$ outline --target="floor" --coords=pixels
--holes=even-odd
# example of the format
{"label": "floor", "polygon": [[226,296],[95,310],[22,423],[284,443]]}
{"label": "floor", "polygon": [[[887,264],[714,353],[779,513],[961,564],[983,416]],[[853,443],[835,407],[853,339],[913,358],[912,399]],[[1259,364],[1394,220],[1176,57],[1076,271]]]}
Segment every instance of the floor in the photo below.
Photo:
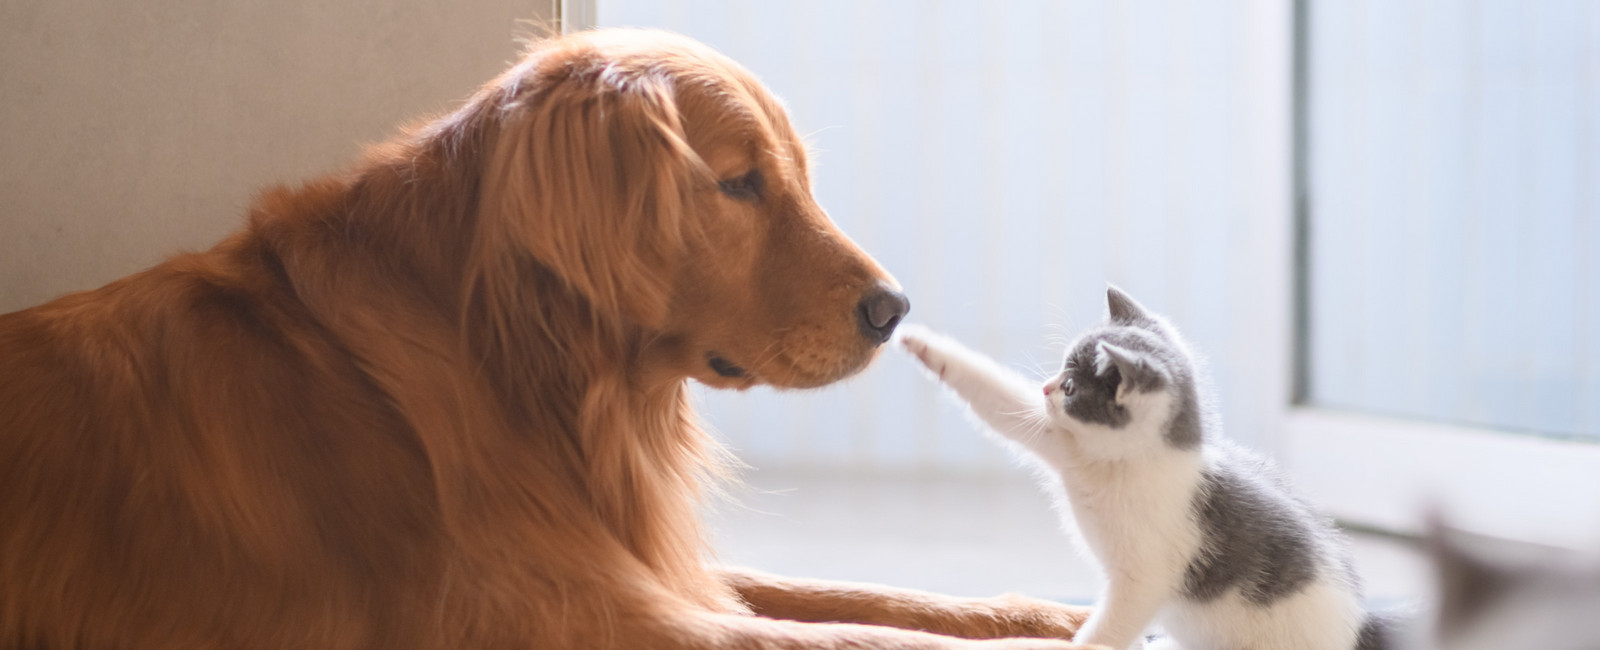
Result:
{"label": "floor", "polygon": [[[1075,554],[1072,543],[1061,530],[1049,500],[1034,484],[1015,479],[999,478],[872,476],[751,471],[709,515],[720,560],[787,575],[874,582],[964,596],[983,596],[1014,592],[1066,602],[1089,603],[1096,595],[1098,580],[1092,567]],[[1421,595],[1431,579],[1421,558],[1402,541],[1378,535],[1352,534],[1354,559],[1370,600],[1395,603]]]}

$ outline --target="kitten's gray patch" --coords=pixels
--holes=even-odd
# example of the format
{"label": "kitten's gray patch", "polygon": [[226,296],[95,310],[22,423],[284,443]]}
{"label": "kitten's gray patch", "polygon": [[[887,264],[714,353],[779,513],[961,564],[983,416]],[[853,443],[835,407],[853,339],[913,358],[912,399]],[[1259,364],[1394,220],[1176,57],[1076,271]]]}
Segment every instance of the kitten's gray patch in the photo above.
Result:
{"label": "kitten's gray patch", "polygon": [[1203,429],[1204,425],[1198,393],[1198,389],[1194,386],[1192,377],[1186,377],[1186,383],[1180,383],[1172,417],[1165,433],[1165,439],[1168,444],[1176,448],[1186,450],[1200,446],[1204,437]]}
{"label": "kitten's gray patch", "polygon": [[[1126,408],[1116,404],[1115,397],[1118,383],[1126,379],[1134,390],[1145,392],[1166,389],[1170,380],[1175,399],[1173,411],[1164,434],[1165,441],[1173,447],[1186,450],[1198,447],[1202,443],[1204,423],[1192,364],[1159,327],[1151,329],[1113,324],[1085,334],[1070,351],[1066,364],[1078,394],[1065,400],[1065,412],[1079,420],[1120,429],[1132,419]],[[1103,341],[1140,356],[1151,371],[1125,377],[1120,366],[1102,375],[1095,374],[1097,345]]]}
{"label": "kitten's gray patch", "polygon": [[1120,374],[1114,372],[1103,375],[1096,375],[1094,344],[1100,339],[1091,335],[1083,338],[1069,354],[1067,362],[1068,374],[1074,385],[1075,395],[1065,398],[1064,407],[1068,415],[1080,421],[1098,424],[1114,428],[1121,428],[1131,420],[1131,415],[1126,408],[1116,404],[1115,397]]}
{"label": "kitten's gray patch", "polygon": [[[1068,414],[1081,421],[1099,424],[1113,428],[1120,428],[1126,425],[1131,419],[1131,415],[1127,409],[1116,404],[1113,399],[1073,399],[1066,403],[1065,409]],[[1078,390],[1080,396],[1091,388],[1081,386]],[[1109,390],[1114,394],[1114,387]],[[1096,392],[1105,390],[1101,389]]]}
{"label": "kitten's gray patch", "polygon": [[1203,471],[1201,490],[1195,497],[1194,508],[1202,533],[1201,548],[1186,569],[1185,596],[1200,602],[1213,600],[1236,586],[1247,601],[1263,607],[1300,590],[1317,576],[1318,537],[1329,524],[1319,521],[1304,505],[1292,497],[1274,480],[1274,472],[1263,462],[1231,447],[1214,466]]}
{"label": "kitten's gray patch", "polygon": [[1120,374],[1120,383],[1133,391],[1144,393],[1157,391],[1167,385],[1167,377],[1158,365],[1158,360],[1145,354],[1132,352],[1106,340],[1102,340],[1096,343],[1096,355],[1095,366],[1097,375],[1109,377],[1111,372]]}

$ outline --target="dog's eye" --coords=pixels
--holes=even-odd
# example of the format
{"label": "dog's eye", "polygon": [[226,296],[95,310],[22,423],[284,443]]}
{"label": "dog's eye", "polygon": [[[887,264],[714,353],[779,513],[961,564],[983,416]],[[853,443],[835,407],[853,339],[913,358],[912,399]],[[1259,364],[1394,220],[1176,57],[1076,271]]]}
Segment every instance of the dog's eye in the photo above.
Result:
{"label": "dog's eye", "polygon": [[753,170],[734,178],[719,181],[719,190],[733,199],[744,201],[754,201],[759,199],[763,180],[759,170]]}

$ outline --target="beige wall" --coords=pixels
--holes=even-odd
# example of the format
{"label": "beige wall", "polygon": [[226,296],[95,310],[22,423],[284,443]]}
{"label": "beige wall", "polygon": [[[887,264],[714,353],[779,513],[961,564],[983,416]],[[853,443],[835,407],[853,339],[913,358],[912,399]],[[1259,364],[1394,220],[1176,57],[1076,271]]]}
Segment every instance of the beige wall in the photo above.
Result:
{"label": "beige wall", "polygon": [[248,0],[214,2],[206,0],[6,0],[0,3],[0,313],[16,310],[70,291],[92,288],[151,265],[179,250],[204,248],[238,226],[253,192],[270,183],[297,180],[336,168],[356,158],[363,143],[380,140],[415,118],[449,109],[516,57],[516,37],[533,31],[519,19],[547,20],[553,0],[384,1]]}

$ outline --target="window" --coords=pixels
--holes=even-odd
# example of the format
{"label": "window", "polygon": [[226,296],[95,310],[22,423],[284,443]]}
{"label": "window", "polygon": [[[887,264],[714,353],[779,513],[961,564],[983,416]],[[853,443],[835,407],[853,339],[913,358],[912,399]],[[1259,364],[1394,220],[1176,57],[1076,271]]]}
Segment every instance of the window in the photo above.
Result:
{"label": "window", "polygon": [[1582,543],[1600,527],[1600,357],[1600,26],[1600,10],[1587,0],[1450,2],[1424,0],[1351,2],[1309,0],[1302,3],[1304,126],[1306,261],[1304,402],[1312,409],[1298,412],[1296,469],[1307,469],[1345,516],[1408,530],[1422,501],[1435,501],[1483,532],[1557,543]]}
{"label": "window", "polygon": [[1600,189],[1599,38],[1593,2],[1317,2],[1312,17],[1310,170],[1311,226],[1310,402],[1322,406],[1557,436],[1600,437]]}

